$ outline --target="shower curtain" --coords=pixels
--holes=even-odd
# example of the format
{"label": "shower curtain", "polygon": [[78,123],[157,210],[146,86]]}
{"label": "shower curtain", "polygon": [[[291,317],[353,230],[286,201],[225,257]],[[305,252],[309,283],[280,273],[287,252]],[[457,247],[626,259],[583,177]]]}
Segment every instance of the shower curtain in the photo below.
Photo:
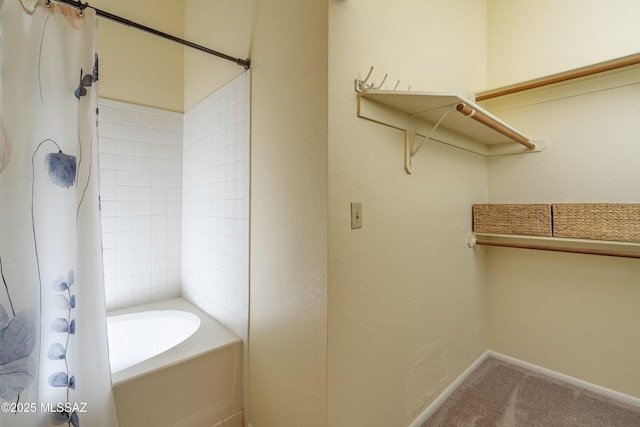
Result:
{"label": "shower curtain", "polygon": [[73,426],[112,427],[116,425],[111,388],[107,346],[99,206],[97,148],[97,99],[98,61],[95,51],[96,25],[94,12],[86,8],[81,16],[75,9],[44,1],[4,0],[0,25],[0,326],[0,426],[7,427]]}

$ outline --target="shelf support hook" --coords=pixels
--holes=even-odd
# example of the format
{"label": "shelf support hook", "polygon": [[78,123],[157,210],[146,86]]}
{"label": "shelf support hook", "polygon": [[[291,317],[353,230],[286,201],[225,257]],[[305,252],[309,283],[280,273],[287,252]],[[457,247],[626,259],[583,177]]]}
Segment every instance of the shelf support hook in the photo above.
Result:
{"label": "shelf support hook", "polygon": [[411,124],[414,115],[410,116],[410,124],[409,129],[405,136],[405,169],[408,173],[412,173],[413,165],[413,159],[422,146],[424,142],[431,138],[431,137],[439,127],[454,107],[449,107],[444,112],[437,122],[430,130],[427,135],[422,138],[415,146],[412,143],[414,133]]}
{"label": "shelf support hook", "polygon": [[374,87],[372,88],[377,90],[380,89],[386,80],[388,76],[388,74],[385,74],[382,81],[381,82],[378,86],[379,87]]}
{"label": "shelf support hook", "polygon": [[356,92],[360,92],[369,88],[373,88],[373,83],[372,83],[367,86],[367,82],[371,76],[372,72],[374,71],[374,67],[372,65],[367,75],[364,80],[358,79],[356,79],[355,84],[355,88]]}

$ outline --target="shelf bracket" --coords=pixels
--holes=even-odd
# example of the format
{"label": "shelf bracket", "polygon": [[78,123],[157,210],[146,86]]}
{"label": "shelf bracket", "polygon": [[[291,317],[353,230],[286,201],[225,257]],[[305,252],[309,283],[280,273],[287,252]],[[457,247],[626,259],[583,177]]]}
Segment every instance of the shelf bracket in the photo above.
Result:
{"label": "shelf bracket", "polygon": [[413,138],[415,133],[413,127],[413,115],[410,116],[410,123],[409,130],[405,132],[405,169],[408,174],[411,174],[413,169],[413,159],[422,146],[424,142],[431,138],[431,137],[439,127],[453,108],[454,107],[449,107],[444,112],[437,122],[431,129],[426,136],[421,139],[414,147]]}

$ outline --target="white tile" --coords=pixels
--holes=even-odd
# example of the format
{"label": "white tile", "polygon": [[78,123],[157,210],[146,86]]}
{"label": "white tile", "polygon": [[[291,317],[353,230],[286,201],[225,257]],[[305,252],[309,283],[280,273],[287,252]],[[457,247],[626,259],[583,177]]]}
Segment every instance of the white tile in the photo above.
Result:
{"label": "white tile", "polygon": [[130,155],[122,155],[118,154],[117,157],[117,169],[120,170],[134,170],[135,161],[134,156]]}
{"label": "white tile", "polygon": [[115,283],[116,277],[116,265],[115,263],[113,264],[109,264],[104,266],[104,275],[105,281],[114,281]]}
{"label": "white tile", "polygon": [[117,154],[134,155],[135,153],[135,138],[131,138],[134,140],[118,140],[117,143]]}
{"label": "white tile", "polygon": [[[157,128],[153,128],[152,131],[152,139],[154,143],[157,143],[165,146],[165,148],[168,143],[169,145],[169,140],[168,131]],[[166,157],[165,153],[162,157]]]}
{"label": "white tile", "polygon": [[135,199],[135,187],[132,185],[121,185],[117,186],[117,200],[120,201],[134,201]]}
{"label": "white tile", "polygon": [[135,219],[136,223],[136,230],[138,231],[147,230],[151,230],[152,228],[152,215],[136,215]]}
{"label": "white tile", "polygon": [[168,187],[164,186],[160,186],[158,187],[151,187],[152,189],[152,199],[150,200],[157,201],[168,201]]}
{"label": "white tile", "polygon": [[133,174],[134,178],[133,183],[134,181],[136,186],[150,186],[152,185],[153,177],[152,172],[137,171]]}
{"label": "white tile", "polygon": [[161,287],[155,287],[151,288],[152,300],[153,301],[161,301],[172,297],[169,296],[168,286],[163,286]]}
{"label": "white tile", "polygon": [[152,171],[153,159],[150,157],[136,156],[135,159],[135,170],[138,171],[146,171],[150,172]]}
{"label": "white tile", "polygon": [[168,285],[167,294],[167,298],[172,298],[181,296],[182,290],[182,286],[179,284],[170,284]]}
{"label": "white tile", "polygon": [[[152,242],[153,246],[162,244],[166,245],[168,242],[168,231],[165,226],[164,228],[159,229],[155,229],[151,231],[152,235]],[[168,254],[167,254],[163,256],[168,256]]]}
{"label": "white tile", "polygon": [[135,211],[135,202],[132,200],[126,201],[128,200],[118,200],[117,203],[117,215],[120,216],[134,216],[136,212]]}
{"label": "white tile", "polygon": [[182,133],[183,131],[183,118],[181,114],[179,117],[168,117],[167,122],[167,129],[170,131]]}
{"label": "white tile", "polygon": [[135,304],[134,293],[135,292],[131,292],[121,293],[119,292],[116,296],[116,309],[120,309],[130,307],[134,305]]}
{"label": "white tile", "polygon": [[182,257],[179,255],[175,256],[173,252],[171,257],[170,255],[167,259],[167,269],[170,271],[176,271],[181,272],[182,266]]}
{"label": "white tile", "polygon": [[183,165],[181,160],[177,159],[168,159],[167,162],[167,172],[172,173],[179,174],[178,177],[179,178],[178,182],[182,182],[181,181],[180,175],[182,174],[183,169]]}
{"label": "white tile", "polygon": [[152,171],[158,173],[167,173],[168,171],[168,159],[166,158],[152,158]]}
{"label": "white tile", "polygon": [[166,173],[160,173],[152,172],[151,183],[151,185],[156,186],[168,186],[168,174]]}
{"label": "white tile", "polygon": [[117,295],[106,295],[106,311],[112,311],[117,309],[116,296]]}
{"label": "white tile", "polygon": [[98,128],[98,133],[100,137],[104,137],[117,138],[118,136],[118,124],[114,122],[100,122]]}
{"label": "white tile", "polygon": [[165,258],[153,258],[152,261],[152,273],[158,273],[165,272],[166,274],[168,264],[168,260],[165,256]]}
{"label": "white tile", "polygon": [[151,290],[149,289],[139,291],[135,291],[134,302],[135,305],[141,305],[149,303],[153,302],[152,301]]}
{"label": "white tile", "polygon": [[169,146],[180,147],[182,144],[183,136],[182,132],[178,132],[168,131],[163,138]]}
{"label": "white tile", "polygon": [[103,184],[100,188],[100,192],[101,200],[104,201],[109,200],[107,201],[117,200],[117,187],[118,186],[114,185]]}
{"label": "white tile", "polygon": [[[156,243],[154,242],[152,246],[152,259],[163,259],[164,261],[165,266],[168,265],[167,264],[168,250],[168,244],[166,243]],[[165,272],[166,270],[166,266],[165,268]]]}
{"label": "white tile", "polygon": [[136,126],[135,130],[137,142],[141,142],[150,143],[153,141],[153,133],[151,128],[139,126]]}
{"label": "white tile", "polygon": [[[136,278],[139,277],[146,275],[150,275],[152,271],[151,268],[152,263],[150,259],[144,259],[140,260],[136,260],[135,263],[135,272]],[[149,282],[149,287],[150,285],[150,280]]]}
{"label": "white tile", "polygon": [[182,164],[182,160],[183,150],[181,145],[177,145],[175,146],[168,146],[167,149],[167,158],[171,160],[177,160],[181,162]]}
{"label": "white tile", "polygon": [[144,142],[148,140],[139,140],[135,142],[135,153],[138,157],[139,156],[151,157],[153,152],[153,145],[151,141],[151,138],[149,136],[148,142]]}
{"label": "white tile", "polygon": [[100,103],[99,104],[99,121],[100,123],[108,121],[116,122],[118,117],[118,108]]}
{"label": "white tile", "polygon": [[106,248],[104,249],[103,250],[103,263],[106,265],[110,264],[114,264],[116,261],[116,249],[114,248]]}
{"label": "white tile", "polygon": [[151,201],[153,196],[153,187],[149,186],[136,185],[135,188],[135,200],[142,201]]}
{"label": "white tile", "polygon": [[117,183],[117,171],[115,170],[109,170],[101,169],[100,172],[100,178],[101,184],[114,185],[118,184]]}
{"label": "white tile", "polygon": [[138,245],[140,246],[135,246],[135,259],[136,261],[146,259],[152,259],[152,250],[151,245]]}
{"label": "white tile", "polygon": [[117,184],[120,185],[133,185],[135,181],[134,180],[134,176],[135,176],[133,171],[128,171],[118,170],[117,173]]}
{"label": "white tile", "polygon": [[152,276],[150,272],[140,272],[139,274],[136,269],[135,284],[135,291],[146,290],[152,288]]}
{"label": "white tile", "polygon": [[159,129],[166,129],[167,125],[167,119],[160,115],[147,112],[138,112],[137,117],[137,125],[145,127]]}
{"label": "white tile", "polygon": [[116,219],[117,224],[116,226],[117,231],[120,232],[134,231],[135,229],[135,217],[131,216],[117,216]]}
{"label": "white tile", "polygon": [[104,234],[103,232],[102,240],[103,248],[108,249],[115,249],[117,246],[117,242],[116,233],[114,232],[105,232]]}
{"label": "white tile", "polygon": [[153,210],[152,209],[152,202],[150,201],[136,201],[135,204],[135,215],[138,216],[148,216],[152,215]]}
{"label": "white tile", "polygon": [[136,246],[145,245],[151,245],[152,243],[152,231],[147,229],[136,229],[135,232],[135,244]]}
{"label": "white tile", "polygon": [[136,122],[136,112],[133,110],[121,108],[117,109],[117,119],[118,123],[129,124],[135,124]]}
{"label": "white tile", "polygon": [[[116,261],[118,264],[131,262],[135,259],[134,232],[118,232],[117,237],[118,246],[116,249]],[[134,275],[132,271],[130,275]]]}
{"label": "white tile", "polygon": [[104,153],[100,155],[100,167],[104,169],[111,169],[113,170],[117,169],[117,155],[115,154],[108,153]]}
{"label": "white tile", "polygon": [[135,126],[131,125],[117,123],[117,139],[122,140],[135,141],[136,137],[136,130]]}
{"label": "white tile", "polygon": [[134,262],[120,262],[116,264],[116,273],[118,292],[122,291],[127,292],[133,290],[134,285],[135,267]]}
{"label": "white tile", "polygon": [[152,207],[152,211],[153,215],[168,215],[168,201],[152,201],[151,203]]}

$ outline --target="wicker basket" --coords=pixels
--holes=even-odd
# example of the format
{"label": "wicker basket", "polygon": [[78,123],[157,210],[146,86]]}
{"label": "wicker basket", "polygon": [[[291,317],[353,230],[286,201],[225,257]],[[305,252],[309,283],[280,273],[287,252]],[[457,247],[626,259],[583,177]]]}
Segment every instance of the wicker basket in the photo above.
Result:
{"label": "wicker basket", "polygon": [[522,235],[541,236],[552,237],[552,228],[551,205],[547,204],[477,204],[473,206],[473,231],[479,233],[488,233]]}
{"label": "wicker basket", "polygon": [[594,204],[553,204],[553,237],[561,237],[615,241],[640,242],[640,204],[615,204],[598,203]]}

